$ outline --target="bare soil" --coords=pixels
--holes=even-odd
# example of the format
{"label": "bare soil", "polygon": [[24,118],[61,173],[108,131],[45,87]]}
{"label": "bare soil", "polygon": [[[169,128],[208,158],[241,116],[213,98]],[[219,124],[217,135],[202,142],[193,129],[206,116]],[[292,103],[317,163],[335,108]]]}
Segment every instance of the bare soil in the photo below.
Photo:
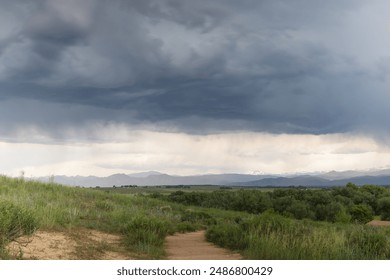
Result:
{"label": "bare soil", "polygon": [[172,260],[237,260],[242,259],[241,255],[216,246],[216,245],[206,241],[205,235],[205,231],[199,231],[195,232],[181,234],[177,234],[170,236],[166,238],[165,248],[167,255],[167,259]]}
{"label": "bare soil", "polygon": [[367,223],[368,225],[379,226],[390,226],[390,221],[386,221],[372,220],[374,221],[369,221],[371,222]]}
{"label": "bare soil", "polygon": [[11,255],[16,258],[26,259],[47,260],[75,260],[79,259],[92,260],[114,260],[137,259],[129,253],[121,246],[121,236],[101,232],[96,230],[82,229],[77,229],[68,232],[46,231],[37,231],[34,235],[21,237],[8,245],[8,249]]}

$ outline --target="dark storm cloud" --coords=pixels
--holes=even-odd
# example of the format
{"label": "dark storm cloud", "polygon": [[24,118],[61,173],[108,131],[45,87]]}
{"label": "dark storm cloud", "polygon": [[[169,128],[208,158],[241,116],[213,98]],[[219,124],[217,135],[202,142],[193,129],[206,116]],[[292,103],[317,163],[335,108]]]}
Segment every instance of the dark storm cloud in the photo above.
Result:
{"label": "dark storm cloud", "polygon": [[[246,130],[282,133],[312,133],[316,134],[362,130],[389,130],[384,121],[390,117],[387,109],[389,85],[388,56],[383,45],[390,44],[389,31],[378,25],[379,35],[359,29],[356,18],[365,14],[363,21],[372,22],[369,11],[386,7],[386,2],[378,1],[368,4],[363,1],[218,1],[149,0],[117,1],[92,0],[81,1],[20,1],[5,1],[0,16],[0,91],[2,132],[7,133],[5,127],[27,124],[45,128],[49,131],[54,131],[63,125],[76,126],[90,122],[115,122],[133,125],[152,124],[163,130],[179,130],[194,133],[205,133],[228,130]],[[18,104],[23,104],[29,110],[20,110]],[[380,37],[382,41],[378,42],[366,43]]]}

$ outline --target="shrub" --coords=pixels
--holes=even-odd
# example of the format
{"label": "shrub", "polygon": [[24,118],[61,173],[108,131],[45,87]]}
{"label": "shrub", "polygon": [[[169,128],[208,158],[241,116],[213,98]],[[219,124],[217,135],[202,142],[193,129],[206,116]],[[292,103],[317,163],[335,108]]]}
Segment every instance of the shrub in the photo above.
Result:
{"label": "shrub", "polygon": [[8,242],[13,240],[22,235],[33,233],[37,228],[38,224],[36,220],[31,213],[26,210],[11,203],[6,201],[0,201],[0,248]]}
{"label": "shrub", "polygon": [[351,216],[344,207],[342,207],[339,212],[335,215],[335,219],[334,222],[343,224],[347,224],[351,222],[352,217]]}
{"label": "shrub", "polygon": [[158,256],[163,254],[163,245],[165,238],[168,234],[173,233],[173,227],[169,221],[164,219],[152,217],[141,215],[137,215],[124,225],[121,232],[125,235],[125,243],[129,248],[133,249],[153,255]]}
{"label": "shrub", "polygon": [[176,231],[183,233],[186,232],[192,232],[197,230],[198,228],[198,226],[192,223],[188,222],[181,222],[177,224],[175,230]]}
{"label": "shrub", "polygon": [[211,225],[216,224],[216,220],[209,214],[205,212],[197,211],[193,211],[189,209],[185,211],[184,211],[182,215],[181,216],[181,221],[183,222],[198,223],[202,223],[206,225]]}
{"label": "shrub", "polygon": [[249,246],[248,237],[243,231],[240,225],[232,223],[223,223],[225,224],[220,224],[212,226],[207,230],[206,235],[207,240],[212,242],[222,247],[228,248],[234,250],[245,250]]}
{"label": "shrub", "polygon": [[390,220],[390,197],[384,197],[378,200],[378,206],[380,213],[382,221],[383,220]]}
{"label": "shrub", "polygon": [[315,207],[316,219],[316,220],[323,221],[335,222],[337,214],[340,212],[343,207],[340,203],[331,201],[333,202],[331,202],[327,204],[320,204]]}
{"label": "shrub", "polygon": [[292,214],[296,219],[303,219],[307,218],[310,219],[314,219],[315,214],[314,213],[310,208],[310,207],[307,202],[303,201],[298,201],[294,200],[291,204],[286,210],[287,212]]}
{"label": "shrub", "polygon": [[364,224],[372,220],[373,218],[373,212],[371,207],[365,204],[360,204],[358,205],[353,205],[350,210],[349,213],[350,211],[352,221],[354,221],[358,223],[362,223]]}

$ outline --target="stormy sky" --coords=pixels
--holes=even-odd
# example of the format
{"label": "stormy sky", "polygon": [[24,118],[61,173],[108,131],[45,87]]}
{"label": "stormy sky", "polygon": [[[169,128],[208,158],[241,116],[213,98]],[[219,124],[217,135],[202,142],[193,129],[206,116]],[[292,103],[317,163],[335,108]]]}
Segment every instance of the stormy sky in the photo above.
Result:
{"label": "stormy sky", "polygon": [[334,0],[324,1],[302,0],[241,0],[190,1],[186,0],[33,0],[0,0],[0,174],[16,174],[22,170],[33,176],[53,174],[107,175],[118,172],[127,173],[150,170],[179,174],[238,172],[247,173],[273,173],[380,168],[390,167],[390,29],[389,2],[385,0]]}

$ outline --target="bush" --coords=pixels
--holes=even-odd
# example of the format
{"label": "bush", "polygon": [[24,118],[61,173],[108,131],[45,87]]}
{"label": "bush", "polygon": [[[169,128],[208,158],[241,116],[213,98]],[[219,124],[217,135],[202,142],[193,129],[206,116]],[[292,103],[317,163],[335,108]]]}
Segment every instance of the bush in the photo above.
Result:
{"label": "bush", "polygon": [[187,209],[181,216],[181,221],[184,222],[197,223],[201,223],[207,225],[211,225],[216,224],[216,220],[209,214],[205,212],[198,211],[194,211]]}
{"label": "bush", "polygon": [[220,224],[212,226],[207,230],[206,235],[207,240],[212,242],[222,247],[227,248],[234,250],[245,250],[249,245],[247,235],[243,231],[240,225],[233,223],[223,223],[225,224]]}
{"label": "bush", "polygon": [[335,222],[336,220],[337,214],[341,211],[343,207],[340,203],[331,201],[333,202],[331,202],[327,204],[320,204],[315,207],[315,210],[316,220],[320,221],[324,221]]}
{"label": "bush", "polygon": [[152,255],[159,256],[163,253],[163,246],[166,235],[173,233],[173,227],[169,221],[160,218],[150,217],[142,215],[138,215],[130,219],[131,220],[122,227],[122,232],[125,236],[125,244],[131,249],[135,249],[138,251],[144,252]]}
{"label": "bush", "polygon": [[192,232],[197,230],[198,228],[198,226],[192,223],[188,222],[181,222],[176,225],[175,231],[183,233],[188,232]]}
{"label": "bush", "polygon": [[303,219],[307,218],[310,219],[314,219],[315,214],[314,213],[310,208],[310,207],[307,202],[303,201],[296,201],[294,200],[291,204],[286,210],[287,212],[292,214],[296,219]]}
{"label": "bush", "polygon": [[36,220],[31,213],[26,210],[11,203],[6,201],[0,201],[0,248],[6,244],[6,243],[11,241],[22,235],[31,234],[38,228],[38,224]]}
{"label": "bush", "polygon": [[342,207],[339,212],[335,215],[335,219],[334,222],[342,224],[346,224],[350,223],[352,218],[350,214],[349,214],[345,208],[346,207]]}
{"label": "bush", "polygon": [[378,206],[382,221],[383,220],[390,220],[390,197],[384,197],[378,200]]}
{"label": "bush", "polygon": [[350,210],[349,213],[350,211],[352,221],[354,221],[358,223],[362,223],[364,224],[372,220],[373,218],[373,212],[371,207],[365,204],[360,204],[358,205],[353,205]]}

